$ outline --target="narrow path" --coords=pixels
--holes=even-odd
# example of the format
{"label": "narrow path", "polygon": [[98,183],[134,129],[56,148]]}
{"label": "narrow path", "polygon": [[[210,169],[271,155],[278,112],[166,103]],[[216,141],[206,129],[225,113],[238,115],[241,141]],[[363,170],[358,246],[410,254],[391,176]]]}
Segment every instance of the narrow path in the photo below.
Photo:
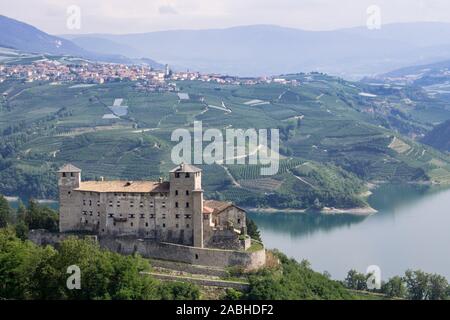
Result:
{"label": "narrow path", "polygon": [[164,274],[151,272],[141,272],[140,274],[153,276],[155,278],[164,281],[183,281],[205,286],[221,287],[228,288],[232,288],[240,290],[245,290],[249,289],[249,283],[245,282],[241,282],[224,280],[215,279],[201,278],[185,276],[181,276]]}
{"label": "narrow path", "polygon": [[301,177],[300,177],[296,175],[290,170],[288,170],[295,178],[304,183],[312,188],[316,190],[320,189],[319,188],[313,185]]}
{"label": "narrow path", "polygon": [[239,183],[230,172],[228,168],[222,164],[219,164],[219,166],[220,166],[224,169],[227,174],[231,179],[233,184],[234,185],[239,188],[243,188],[242,187]]}

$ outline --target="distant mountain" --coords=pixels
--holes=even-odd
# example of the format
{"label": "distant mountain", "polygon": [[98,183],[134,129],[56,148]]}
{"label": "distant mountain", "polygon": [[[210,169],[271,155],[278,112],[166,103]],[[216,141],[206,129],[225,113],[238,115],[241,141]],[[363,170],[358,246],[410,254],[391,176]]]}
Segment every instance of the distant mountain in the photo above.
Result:
{"label": "distant mountain", "polygon": [[[448,87],[450,83],[450,60],[446,60],[430,64],[411,66],[395,70],[375,77],[375,79],[390,82],[400,82],[422,86],[435,86],[435,89],[444,89],[439,87],[444,84],[444,87]],[[441,94],[443,90],[439,90]]]}
{"label": "distant mountain", "polygon": [[423,138],[422,142],[431,146],[439,150],[444,151],[450,152],[450,120],[449,120],[437,126]]}
{"label": "distant mountain", "polygon": [[88,50],[116,52],[129,57],[150,57],[173,66],[180,66],[200,71],[242,75],[268,75],[298,72],[320,71],[351,78],[355,78],[382,73],[411,65],[426,64],[450,58],[450,24],[438,23],[408,23],[402,24],[383,25],[380,30],[370,30],[364,27],[344,29],[332,31],[310,31],[267,25],[242,26],[224,29],[196,30],[177,30],[124,35],[96,34],[77,36],[64,36],[76,44]]}
{"label": "distant mountain", "polygon": [[[132,63],[135,61],[119,53],[115,49],[110,51],[99,51],[86,49],[81,47],[69,40],[63,38],[50,35],[28,24],[0,15],[0,47],[10,48],[25,52],[29,52],[42,54],[67,55],[84,58],[96,61],[100,61],[116,63]],[[153,66],[161,67],[161,65],[149,59],[146,61]],[[104,47],[107,40],[104,40],[98,47]]]}

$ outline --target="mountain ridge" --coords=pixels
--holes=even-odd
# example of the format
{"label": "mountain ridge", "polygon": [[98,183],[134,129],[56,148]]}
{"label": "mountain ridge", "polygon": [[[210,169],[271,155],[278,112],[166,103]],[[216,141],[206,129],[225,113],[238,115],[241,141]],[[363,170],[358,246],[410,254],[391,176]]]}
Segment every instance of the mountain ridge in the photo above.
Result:
{"label": "mountain ridge", "polygon": [[[0,28],[2,31],[0,35],[0,47],[10,48],[24,52],[41,54],[68,55],[87,59],[97,61],[116,63],[123,63],[130,64],[135,62],[131,59],[120,54],[102,53],[98,53],[81,47],[69,40],[48,34],[37,28],[29,24],[1,15],[0,16]],[[153,60],[153,66],[162,66]]]}
{"label": "mountain ridge", "polygon": [[379,30],[369,30],[363,27],[348,28],[331,31],[313,31],[265,24],[261,25],[234,26],[229,28],[172,30],[125,34],[109,34],[93,33],[85,35],[66,35],[62,36],[88,49],[97,44],[100,39],[112,41],[121,45],[125,55],[129,56],[138,55],[143,56],[150,55],[157,60],[170,64],[204,72],[216,72],[244,76],[256,76],[316,71],[329,73],[349,78],[363,78],[364,76],[378,74],[415,64],[430,63],[450,58],[450,32],[450,24],[445,23],[426,22],[422,23],[386,24]]}

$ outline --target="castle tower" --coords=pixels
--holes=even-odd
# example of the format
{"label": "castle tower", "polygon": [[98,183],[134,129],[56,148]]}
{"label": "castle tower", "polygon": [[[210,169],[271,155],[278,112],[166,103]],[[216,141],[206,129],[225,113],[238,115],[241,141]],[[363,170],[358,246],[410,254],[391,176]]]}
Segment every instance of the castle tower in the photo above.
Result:
{"label": "castle tower", "polygon": [[196,247],[203,247],[203,192],[201,184],[201,169],[188,164],[181,164],[170,172],[170,196],[172,201],[174,213],[182,214],[185,219],[184,224],[185,233],[190,229],[186,226],[189,224],[192,232],[192,244]]}
{"label": "castle tower", "polygon": [[79,203],[77,202],[76,195],[73,190],[80,187],[81,179],[81,170],[78,168],[70,164],[66,164],[58,170],[58,179],[60,212],[59,225],[60,232],[67,232],[65,231],[75,230],[79,222]]}

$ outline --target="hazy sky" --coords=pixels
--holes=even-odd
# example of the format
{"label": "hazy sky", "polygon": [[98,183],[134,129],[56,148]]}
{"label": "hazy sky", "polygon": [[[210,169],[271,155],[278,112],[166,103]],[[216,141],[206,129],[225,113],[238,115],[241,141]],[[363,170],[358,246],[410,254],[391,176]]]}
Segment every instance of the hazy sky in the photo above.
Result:
{"label": "hazy sky", "polygon": [[[240,25],[263,24],[271,24],[313,30],[324,30],[355,26],[365,25],[367,18],[366,9],[372,5],[378,5],[381,10],[382,23],[425,21],[435,21],[450,22],[450,0],[445,0],[0,0],[0,14],[8,16],[31,24],[51,34],[76,33],[123,33],[142,32],[171,29],[191,29],[220,28]],[[77,5],[81,10],[81,29],[67,29],[67,8],[71,5]]]}

